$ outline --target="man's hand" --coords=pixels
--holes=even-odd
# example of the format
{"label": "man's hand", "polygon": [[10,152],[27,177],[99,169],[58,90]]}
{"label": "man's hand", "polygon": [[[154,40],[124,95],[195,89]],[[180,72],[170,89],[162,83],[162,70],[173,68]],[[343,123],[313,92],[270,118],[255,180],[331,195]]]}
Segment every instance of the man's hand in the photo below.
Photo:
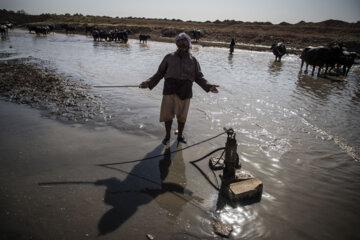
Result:
{"label": "man's hand", "polygon": [[209,91],[211,91],[213,93],[218,93],[217,87],[219,87],[219,85],[212,85],[212,86]]}
{"label": "man's hand", "polygon": [[149,88],[149,83],[145,81],[143,82],[139,85],[139,88]]}

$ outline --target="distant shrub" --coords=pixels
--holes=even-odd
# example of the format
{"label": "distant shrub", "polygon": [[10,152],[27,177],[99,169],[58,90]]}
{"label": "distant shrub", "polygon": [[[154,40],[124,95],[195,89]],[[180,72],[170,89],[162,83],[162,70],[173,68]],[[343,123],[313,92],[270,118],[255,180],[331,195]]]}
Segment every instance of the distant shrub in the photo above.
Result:
{"label": "distant shrub", "polygon": [[289,25],[291,24],[286,22],[283,22],[279,23],[279,25]]}
{"label": "distant shrub", "polygon": [[174,37],[178,34],[184,30],[178,29],[165,29],[161,31],[161,35],[164,37]]}
{"label": "distant shrub", "polygon": [[[27,14],[23,9],[16,12],[18,14],[27,15]],[[4,8],[4,10],[5,10],[5,9]]]}

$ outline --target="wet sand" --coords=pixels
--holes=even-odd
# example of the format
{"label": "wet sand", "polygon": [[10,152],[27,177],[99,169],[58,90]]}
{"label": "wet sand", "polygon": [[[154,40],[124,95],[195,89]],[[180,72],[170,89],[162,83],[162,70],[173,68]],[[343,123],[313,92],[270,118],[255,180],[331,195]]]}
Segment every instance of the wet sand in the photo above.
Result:
{"label": "wet sand", "polygon": [[[113,165],[107,168],[97,165],[145,158],[143,156],[153,156],[164,152],[164,148],[157,140],[126,134],[110,127],[89,128],[79,124],[66,124],[43,117],[41,112],[28,106],[8,102],[0,100],[0,129],[1,133],[0,144],[1,159],[0,178],[0,202],[2,211],[0,213],[0,239],[94,239],[99,236],[103,239],[146,239],[146,234],[150,233],[160,239],[165,239],[171,235],[173,239],[181,239],[192,234],[204,237],[213,237],[209,213],[200,206],[183,184],[186,180],[184,176],[175,175],[184,170],[186,159],[198,155],[192,149],[173,158],[170,169],[166,159],[123,165]],[[171,189],[172,185],[180,187],[180,191]],[[161,162],[165,163],[165,171],[162,171]],[[199,228],[204,229],[202,233],[197,232]],[[170,187],[166,188],[166,180]],[[188,209],[180,212],[182,208]]]}

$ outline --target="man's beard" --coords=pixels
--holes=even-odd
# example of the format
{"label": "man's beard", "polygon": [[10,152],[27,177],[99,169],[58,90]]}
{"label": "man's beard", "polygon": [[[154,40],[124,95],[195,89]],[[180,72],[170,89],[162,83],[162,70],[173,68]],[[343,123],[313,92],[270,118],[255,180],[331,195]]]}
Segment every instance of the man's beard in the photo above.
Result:
{"label": "man's beard", "polygon": [[189,55],[189,48],[178,48],[177,52],[181,57]]}

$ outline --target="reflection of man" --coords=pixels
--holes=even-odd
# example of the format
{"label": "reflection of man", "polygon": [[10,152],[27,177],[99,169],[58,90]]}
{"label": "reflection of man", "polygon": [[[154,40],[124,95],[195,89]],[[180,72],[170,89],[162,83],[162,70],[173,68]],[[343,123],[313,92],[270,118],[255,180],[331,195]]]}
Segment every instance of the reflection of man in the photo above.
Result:
{"label": "reflection of man", "polygon": [[140,88],[147,88],[151,89],[155,87],[163,77],[165,78],[160,116],[160,122],[165,122],[165,126],[166,134],[163,143],[165,145],[169,143],[172,123],[175,116],[176,116],[178,124],[178,141],[183,143],[187,142],[183,135],[183,131],[187,117],[191,96],[192,98],[192,85],[194,81],[202,87],[207,92],[218,93],[217,85],[210,84],[204,77],[199,64],[195,57],[190,54],[191,40],[189,36],[184,33],[180,33],[176,38],[177,51],[166,55],[160,65],[157,72],[150,78],[140,84]]}
{"label": "reflection of man", "polygon": [[[164,159],[159,161],[159,165],[161,180],[161,194],[158,194],[155,199],[159,206],[164,209],[171,213],[171,216],[178,216],[186,202],[192,198],[185,195],[193,195],[190,191],[185,189],[186,185],[185,170],[185,165],[184,160],[182,155],[182,151],[177,151],[174,156],[172,160],[169,154],[169,158],[164,155]],[[177,145],[177,149],[181,149],[181,144]],[[168,148],[168,153],[170,153],[170,148]],[[165,149],[165,154],[167,152]]]}

